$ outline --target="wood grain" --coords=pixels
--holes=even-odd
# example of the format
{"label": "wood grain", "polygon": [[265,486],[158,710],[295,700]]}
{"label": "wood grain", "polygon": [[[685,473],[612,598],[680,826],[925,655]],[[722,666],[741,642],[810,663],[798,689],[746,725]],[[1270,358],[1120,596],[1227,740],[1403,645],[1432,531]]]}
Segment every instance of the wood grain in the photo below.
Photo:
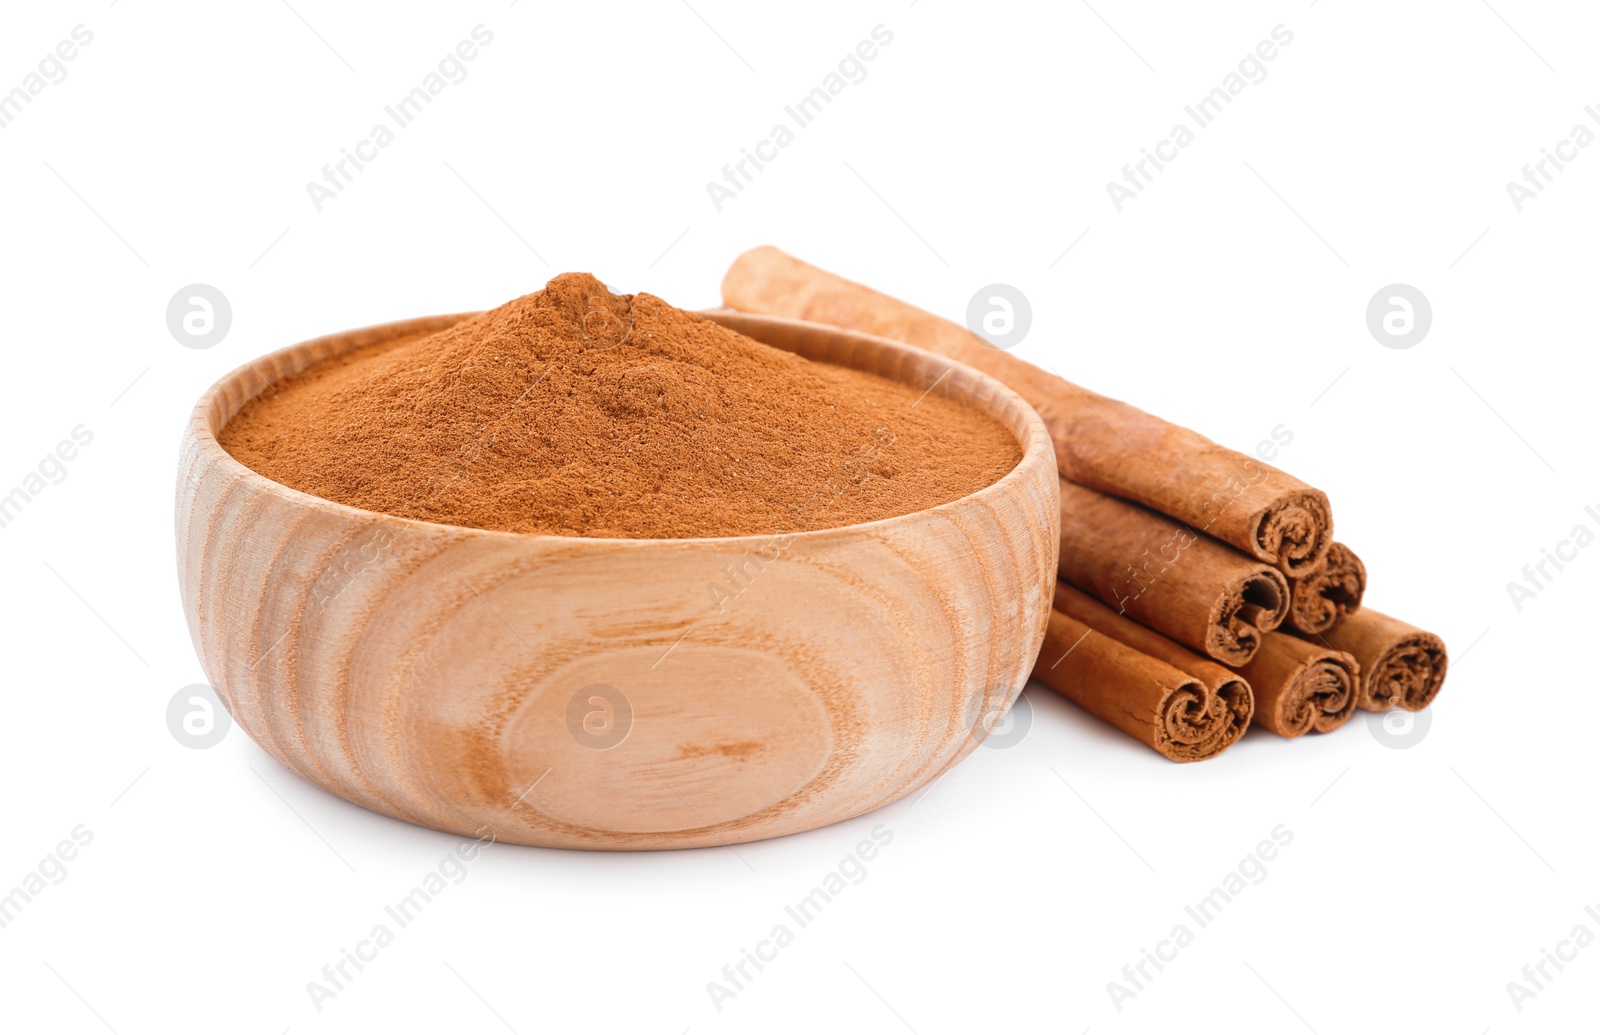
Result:
{"label": "wood grain", "polygon": [[351,508],[290,489],[244,468],[218,445],[215,434],[248,399],[320,359],[401,336],[443,328],[467,315],[431,317],[323,337],[271,354],[230,374],[202,397],[184,434],[176,499],[177,553],[183,606],[203,668],[237,723],[273,757],[314,784],[371,810],[440,830],[522,844],[591,849],[645,849],[730,844],[807,830],[873,810],[929,783],[975,747],[996,710],[1009,707],[1026,681],[1046,628],[1057,563],[1059,508],[1055,455],[1041,420],[1014,392],[976,371],[889,341],[776,318],[709,312],[713,319],[801,356],[869,371],[966,402],[1010,427],[1024,451],[1020,465],[997,483],[963,499],[904,517],[792,535],[685,540],[609,540],[503,533],[438,525]]}

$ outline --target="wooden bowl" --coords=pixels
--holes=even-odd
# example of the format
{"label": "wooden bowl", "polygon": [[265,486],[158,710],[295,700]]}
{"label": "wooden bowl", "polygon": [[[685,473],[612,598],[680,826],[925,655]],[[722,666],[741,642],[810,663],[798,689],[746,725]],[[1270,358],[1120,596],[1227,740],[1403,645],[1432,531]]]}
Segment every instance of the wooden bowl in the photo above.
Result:
{"label": "wooden bowl", "polygon": [[[207,675],[236,722],[270,755],[312,783],[365,808],[442,831],[532,845],[594,849],[654,849],[731,844],[803,831],[866,813],[928,784],[975,747],[1024,686],[1045,631],[1056,574],[1059,522],[1056,459],[1041,420],[1016,394],[984,374],[894,342],[797,321],[712,311],[710,318],[772,345],[821,361],[866,370],[966,402],[1010,427],[1025,454],[1000,481],[963,499],[906,516],[792,535],[666,540],[580,538],[474,530],[375,513],[304,494],[247,469],[220,446],[215,435],[250,397],[318,360],[415,332],[442,329],[470,314],[421,318],[313,339],[261,358],[224,378],[201,398],[183,437],[175,530],[181,591],[190,632]],[[747,588],[717,609],[709,586],[728,586],[730,569]]]}

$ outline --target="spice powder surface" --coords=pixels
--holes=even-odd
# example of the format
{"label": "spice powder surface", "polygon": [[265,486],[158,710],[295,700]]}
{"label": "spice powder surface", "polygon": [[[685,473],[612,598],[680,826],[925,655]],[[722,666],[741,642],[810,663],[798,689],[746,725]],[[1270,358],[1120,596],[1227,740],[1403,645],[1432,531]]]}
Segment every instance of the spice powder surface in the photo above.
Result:
{"label": "spice powder surface", "polygon": [[808,531],[897,516],[959,499],[996,481],[1018,464],[1022,452],[1008,428],[960,403],[868,373],[811,361],[747,337],[648,294],[616,295],[589,274],[558,275],[542,289],[439,332],[392,341],[318,363],[248,403],[218,435],[223,446],[244,465],[291,488],[360,508],[451,525],[515,532],[614,538],[694,538]]}

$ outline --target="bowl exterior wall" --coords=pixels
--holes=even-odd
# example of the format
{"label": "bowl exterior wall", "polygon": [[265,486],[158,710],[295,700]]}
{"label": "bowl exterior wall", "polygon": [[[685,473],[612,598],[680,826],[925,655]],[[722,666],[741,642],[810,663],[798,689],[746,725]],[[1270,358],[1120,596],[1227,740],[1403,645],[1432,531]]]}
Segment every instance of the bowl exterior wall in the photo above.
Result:
{"label": "bowl exterior wall", "polygon": [[[214,433],[255,392],[329,354],[455,320],[445,316],[321,339],[274,354],[230,376],[202,400],[184,440],[177,496],[177,552],[183,606],[204,670],[234,719],[271,756],[318,786],[367,808],[411,822],[478,838],[556,847],[634,849],[723,845],[808,830],[872,810],[925,785],[974,748],[1023,687],[1043,636],[1055,575],[1059,522],[1054,458],[1037,416],[993,383],[960,367],[941,386],[1015,423],[1026,452],[1022,464],[998,484],[960,501],[901,518],[803,534],[697,540],[628,541],[516,535],[442,526],[358,510],[298,493],[245,469],[218,447]],[[787,323],[758,337],[803,353],[930,385],[950,364],[910,349],[881,350],[859,336]]]}

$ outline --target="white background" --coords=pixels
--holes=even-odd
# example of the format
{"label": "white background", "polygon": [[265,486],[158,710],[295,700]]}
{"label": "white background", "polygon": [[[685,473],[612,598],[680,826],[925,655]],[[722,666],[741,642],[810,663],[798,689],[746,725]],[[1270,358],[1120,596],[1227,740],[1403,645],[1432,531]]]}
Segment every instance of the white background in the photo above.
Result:
{"label": "white background", "polygon": [[[0,934],[0,1026],[9,1031],[238,1032],[417,1030],[888,1031],[1572,1031],[1596,1010],[1600,947],[1589,946],[1518,1012],[1506,987],[1600,903],[1592,787],[1594,640],[1600,547],[1583,551],[1518,612],[1505,587],[1600,505],[1594,454],[1594,257],[1600,146],[1586,149],[1518,212],[1505,189],[1600,103],[1593,10],[1545,0],[1187,4],[848,3],[372,4],[263,0],[254,4],[8,4],[0,34],[0,89],[10,90],[79,23],[94,39],[0,134],[0,296],[5,304],[0,493],[14,487],[79,423],[94,440],[0,535],[5,679],[0,891],[23,879],[79,823],[94,839]],[[1404,751],[1385,747],[1362,715],[1338,733],[1289,742],[1256,730],[1218,761],[1179,767],[1032,686],[1032,725],[1016,747],[980,750],[922,796],[833,828],[734,849],[610,855],[493,846],[319,1014],[306,989],[458,842],[330,798],[278,766],[236,729],[209,751],[182,747],[165,727],[167,700],[202,676],[180,613],[171,541],[178,432],[203,388],[247,359],[316,334],[408,316],[490,307],[572,269],[691,308],[717,303],[719,277],[740,249],[767,242],[957,319],[980,285],[1009,282],[1031,297],[1035,324],[1017,353],[1248,451],[1279,424],[1294,434],[1277,461],[1333,497],[1340,536],[1367,559],[1371,604],[1443,634],[1454,665],[1425,737]],[[880,22],[894,39],[847,90],[719,214],[705,188]],[[480,23],[494,42],[320,214],[304,189]],[[879,823],[894,836],[854,884],[719,1013],[706,989]],[[1294,42],[1120,214],[1105,190],[1280,23]],[[1119,1012],[1106,989],[1280,823],[1294,838],[1253,884]],[[193,281],[216,285],[234,307],[230,334],[211,350],[182,348],[165,327],[168,298]],[[1368,299],[1398,281],[1432,301],[1433,328],[1414,349],[1383,348],[1364,324]]]}

